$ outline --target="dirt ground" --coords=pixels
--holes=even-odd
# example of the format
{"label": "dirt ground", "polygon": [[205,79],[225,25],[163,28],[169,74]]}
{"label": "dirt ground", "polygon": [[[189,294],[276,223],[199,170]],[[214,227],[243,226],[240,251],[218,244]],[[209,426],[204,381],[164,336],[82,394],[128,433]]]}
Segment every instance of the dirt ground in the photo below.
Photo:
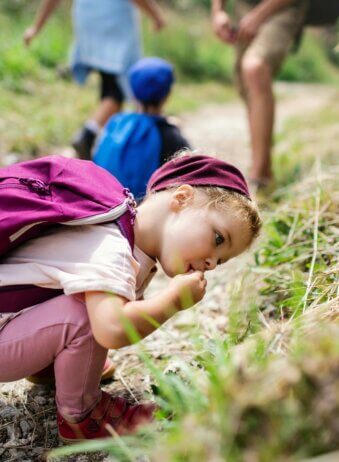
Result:
{"label": "dirt ground", "polygon": [[[55,414],[54,391],[48,388],[30,385],[24,380],[12,383],[0,384],[0,461],[45,461],[45,454],[50,448],[58,446],[57,428]],[[158,361],[165,363],[167,368],[175,370],[177,358],[191,359],[191,347],[187,326],[198,326],[203,335],[210,338],[227,330],[228,319],[227,314],[227,285],[242,272],[251,254],[247,254],[229,263],[208,276],[208,292],[204,300],[194,308],[181,313],[168,322],[160,329],[142,342],[147,351]],[[180,123],[184,132],[191,141],[193,146],[203,152],[215,155],[235,164],[246,172],[248,168],[250,158],[249,141],[244,107],[241,101],[220,105],[207,105],[195,112],[181,116]],[[279,84],[276,89],[280,100],[277,112],[276,130],[280,131],[286,121],[292,117],[316,111],[329,103],[334,96],[336,90],[323,86],[291,85]],[[104,389],[113,393],[119,393],[137,401],[145,390],[150,388],[150,376],[144,373],[145,369],[137,355],[139,346],[130,346],[115,352],[111,350],[110,355],[116,366],[114,379],[105,385]],[[145,296],[149,296],[168,284],[165,276],[159,272]],[[67,459],[78,462],[110,460],[103,455],[92,456],[80,455]]]}

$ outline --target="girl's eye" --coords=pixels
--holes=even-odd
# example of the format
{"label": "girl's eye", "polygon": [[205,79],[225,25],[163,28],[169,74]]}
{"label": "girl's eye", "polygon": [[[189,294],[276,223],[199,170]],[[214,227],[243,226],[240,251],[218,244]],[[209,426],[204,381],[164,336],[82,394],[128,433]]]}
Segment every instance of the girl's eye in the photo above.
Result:
{"label": "girl's eye", "polygon": [[220,233],[216,232],[215,235],[215,240],[216,246],[220,246],[224,242],[224,238]]}

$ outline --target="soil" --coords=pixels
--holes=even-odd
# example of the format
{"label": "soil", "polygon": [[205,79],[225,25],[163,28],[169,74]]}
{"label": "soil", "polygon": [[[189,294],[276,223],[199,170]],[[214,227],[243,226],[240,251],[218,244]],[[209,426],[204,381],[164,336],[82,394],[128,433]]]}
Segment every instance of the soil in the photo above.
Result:
{"label": "soil", "polygon": [[[33,385],[24,380],[0,385],[0,461],[44,461],[49,449],[59,445],[55,415],[54,390],[46,387]],[[227,310],[228,305],[227,285],[240,275],[250,257],[248,253],[216,270],[213,274],[207,275],[209,288],[205,299],[195,307],[179,314],[166,323],[163,327],[142,342],[143,346],[155,360],[172,370],[178,367],[178,359],[192,360],[192,351],[187,326],[198,327],[201,335],[211,338],[227,330],[228,321]],[[250,154],[245,108],[239,100],[228,104],[208,105],[193,113],[188,113],[181,117],[180,125],[194,147],[199,147],[199,151],[215,155],[236,165],[246,172],[249,166]],[[276,127],[277,131],[281,130],[286,120],[320,109],[328,104],[335,96],[335,89],[317,85],[278,84],[276,89],[279,96]],[[140,344],[115,351],[110,351],[110,356],[116,366],[115,378],[103,387],[106,391],[127,396],[132,400],[137,401],[141,399],[144,392],[150,389],[151,380],[138,356]],[[166,278],[160,271],[148,290],[146,297],[158,291],[168,283]],[[67,460],[80,462],[109,460],[104,454],[71,456]]]}

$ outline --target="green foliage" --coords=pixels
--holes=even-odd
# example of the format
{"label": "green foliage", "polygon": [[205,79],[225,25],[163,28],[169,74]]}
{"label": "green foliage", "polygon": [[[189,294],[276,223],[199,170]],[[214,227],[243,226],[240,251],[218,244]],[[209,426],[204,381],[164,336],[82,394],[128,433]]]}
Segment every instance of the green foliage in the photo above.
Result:
{"label": "green foliage", "polygon": [[330,82],[338,83],[338,71],[330,62],[327,58],[327,51],[323,40],[320,34],[312,34],[307,31],[304,35],[300,49],[298,49],[296,53],[290,55],[284,64],[279,76],[281,80],[300,82]]}
{"label": "green foliage", "polygon": [[144,35],[145,53],[148,55],[155,55],[163,57],[173,63],[179,76],[187,80],[200,81],[210,79],[229,82],[232,80],[234,54],[233,49],[222,44],[214,36],[208,18],[200,13],[193,11],[190,12],[190,20],[175,13],[167,11],[169,26],[156,35],[147,21],[144,21]]}
{"label": "green foliage", "polygon": [[23,39],[23,33],[33,19],[33,13],[31,17],[20,12],[14,15],[2,14],[0,10],[0,80],[4,86],[15,91],[24,91],[26,82],[33,79],[37,80],[46,78],[55,80],[54,69],[52,74],[46,72],[48,68],[54,68],[59,65],[66,62],[67,58],[68,50],[71,40],[71,28],[69,22],[69,13],[67,9],[62,8],[55,17],[50,20],[45,29],[38,38],[36,38],[29,49],[24,46]]}
{"label": "green foliage", "polygon": [[[261,274],[265,275],[261,289],[263,297],[261,309],[265,310],[268,306],[270,314],[282,319],[287,317],[300,315],[307,307],[329,301],[336,297],[336,288],[334,283],[336,278],[334,267],[336,256],[336,237],[331,226],[326,225],[335,216],[335,212],[330,191],[334,188],[334,178],[329,177],[320,189],[314,182],[305,190],[296,194],[287,207],[273,215],[267,225],[265,242],[257,252],[256,259]],[[316,275],[309,280],[311,273]]]}
{"label": "green foliage", "polygon": [[[215,37],[212,30],[208,11],[194,2],[194,9],[190,3],[180,2],[176,9],[166,11],[169,26],[159,33],[155,33],[147,19],[143,20],[145,54],[150,55],[158,55],[171,61],[175,66],[178,76],[182,79],[198,82],[210,80],[222,82],[231,82],[233,78],[234,49],[222,43]],[[6,85],[15,90],[23,88],[25,79],[35,79],[51,68],[52,70],[66,63],[72,38],[70,11],[69,4],[61,5],[29,49],[23,46],[22,37],[24,30],[32,23],[37,2],[28,6],[20,1],[11,3],[6,2],[0,10],[0,78]],[[282,80],[299,81],[338,82],[338,71],[329,61],[327,57],[328,52],[320,35],[306,33],[301,47],[298,53],[288,58],[279,76]]]}

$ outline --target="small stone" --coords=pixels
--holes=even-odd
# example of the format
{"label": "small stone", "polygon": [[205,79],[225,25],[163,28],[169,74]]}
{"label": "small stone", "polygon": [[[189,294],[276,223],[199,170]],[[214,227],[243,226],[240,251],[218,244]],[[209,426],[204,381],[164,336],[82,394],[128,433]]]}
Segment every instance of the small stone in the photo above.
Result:
{"label": "small stone", "polygon": [[41,396],[35,396],[34,399],[35,403],[36,403],[41,406],[46,405],[47,403],[47,401],[45,397]]}
{"label": "small stone", "polygon": [[37,396],[44,396],[49,395],[49,389],[47,387],[43,386],[41,386],[39,390],[36,393]]}
{"label": "small stone", "polygon": [[37,448],[33,448],[32,451],[33,454],[41,455],[42,454],[45,452],[45,449],[41,447],[35,447]]}
{"label": "small stone", "polygon": [[49,420],[48,423],[48,427],[51,428],[56,428],[57,426],[57,421],[55,420]]}
{"label": "small stone", "polygon": [[27,420],[21,420],[19,424],[22,432],[23,436],[26,436],[29,431],[31,430],[32,426]]}
{"label": "small stone", "polygon": [[3,419],[8,420],[13,419],[19,416],[20,414],[20,412],[14,407],[8,405],[6,406],[0,410],[0,418]]}
{"label": "small stone", "polygon": [[50,434],[53,436],[56,436],[58,433],[58,428],[53,428],[50,430]]}
{"label": "small stone", "polygon": [[3,444],[3,448],[10,449],[12,448],[20,445],[20,442],[18,440],[10,439],[10,440],[6,442]]}
{"label": "small stone", "polygon": [[13,449],[8,450],[11,457],[11,460],[16,460],[21,461],[23,460],[25,456],[25,452],[21,450]]}
{"label": "small stone", "polygon": [[15,446],[17,443],[17,442],[21,437],[21,429],[16,425],[10,425],[6,427],[7,433],[7,442],[11,443],[11,447]]}
{"label": "small stone", "polygon": [[30,443],[30,439],[28,438],[21,438],[17,441],[19,441],[20,445],[22,445],[22,446],[27,444]]}

